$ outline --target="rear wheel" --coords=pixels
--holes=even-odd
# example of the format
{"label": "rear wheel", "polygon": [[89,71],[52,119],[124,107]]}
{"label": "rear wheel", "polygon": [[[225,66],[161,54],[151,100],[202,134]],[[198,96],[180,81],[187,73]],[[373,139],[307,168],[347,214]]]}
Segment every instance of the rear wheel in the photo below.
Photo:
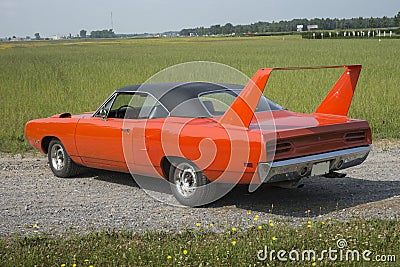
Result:
{"label": "rear wheel", "polygon": [[78,174],[80,170],[80,167],[72,161],[72,160],[65,149],[61,141],[57,139],[54,139],[50,141],[48,149],[48,159],[50,167],[52,171],[57,177],[61,177],[65,178],[74,176]]}
{"label": "rear wheel", "polygon": [[215,186],[211,183],[208,182],[208,180],[201,170],[199,170],[192,162],[185,160],[182,159],[173,161],[169,173],[169,180],[171,183],[171,188],[174,195],[177,200],[182,204],[186,206],[191,206],[191,207],[204,205],[209,203],[213,201],[214,196],[215,192]]}

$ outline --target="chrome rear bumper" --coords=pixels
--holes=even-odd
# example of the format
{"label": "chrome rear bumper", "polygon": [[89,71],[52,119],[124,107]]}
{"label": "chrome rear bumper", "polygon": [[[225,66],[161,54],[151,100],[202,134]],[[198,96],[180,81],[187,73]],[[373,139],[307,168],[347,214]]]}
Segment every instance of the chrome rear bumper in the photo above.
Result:
{"label": "chrome rear bumper", "polygon": [[361,164],[367,157],[371,149],[371,146],[362,146],[364,147],[359,147],[324,153],[296,158],[286,160],[282,160],[270,163],[258,163],[258,172],[261,182],[268,183],[290,180],[295,180],[304,177],[311,177],[311,171],[314,164],[322,162],[329,162],[329,172],[343,169]]}

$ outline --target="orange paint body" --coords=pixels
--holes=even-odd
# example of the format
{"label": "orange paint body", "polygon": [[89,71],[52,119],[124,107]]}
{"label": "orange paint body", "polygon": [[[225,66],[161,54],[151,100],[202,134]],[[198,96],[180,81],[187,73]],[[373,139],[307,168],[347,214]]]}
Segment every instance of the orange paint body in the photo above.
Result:
{"label": "orange paint body", "polygon": [[[257,183],[257,164],[266,160],[268,155],[267,144],[273,140],[277,145],[273,156],[276,161],[355,147],[370,145],[372,141],[370,128],[367,121],[349,119],[347,115],[360,71],[362,66],[340,66],[346,70],[318,108],[314,114],[302,114],[284,110],[254,113],[272,71],[290,70],[299,68],[272,68],[259,70],[253,77],[250,83],[244,88],[225,114],[211,118],[190,118],[174,117],[147,119],[126,120],[117,118],[109,118],[105,120],[88,113],[81,115],[56,115],[48,118],[33,120],[26,124],[25,133],[30,144],[39,151],[47,153],[48,140],[55,138],[60,140],[73,161],[78,164],[89,167],[124,172],[132,171],[138,174],[166,178],[167,174],[162,164],[164,157],[183,157],[195,163],[204,173],[210,181],[218,179],[222,182]],[[262,125],[271,125],[272,121],[275,129],[264,129]],[[363,137],[354,139],[357,134]],[[288,145],[288,149],[281,148]]]}

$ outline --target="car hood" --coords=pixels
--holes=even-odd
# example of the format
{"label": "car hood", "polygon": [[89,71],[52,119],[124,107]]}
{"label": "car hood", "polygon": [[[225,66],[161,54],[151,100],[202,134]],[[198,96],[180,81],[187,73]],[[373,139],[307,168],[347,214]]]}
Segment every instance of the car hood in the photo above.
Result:
{"label": "car hood", "polygon": [[75,115],[71,115],[71,113],[62,113],[51,116],[50,118],[87,118],[93,116],[93,112],[86,112],[84,113]]}

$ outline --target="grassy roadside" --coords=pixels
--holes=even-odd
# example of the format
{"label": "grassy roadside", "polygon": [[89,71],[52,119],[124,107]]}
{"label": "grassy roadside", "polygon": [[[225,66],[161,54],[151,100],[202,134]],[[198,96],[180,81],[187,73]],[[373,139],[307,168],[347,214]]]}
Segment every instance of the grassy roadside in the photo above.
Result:
{"label": "grassy roadside", "polygon": [[[255,215],[253,228],[247,229],[228,229],[220,234],[212,230],[218,225],[196,225],[200,230],[188,230],[178,234],[163,232],[142,233],[118,232],[103,231],[86,235],[76,235],[65,238],[59,237],[34,236],[30,237],[4,237],[0,239],[0,266],[184,266],[379,266],[398,266],[395,261],[400,262],[400,224],[398,220],[367,220],[359,219],[348,222],[322,221],[310,221],[299,227],[290,226],[286,223],[270,221],[268,225],[258,225]],[[259,260],[257,255],[260,250],[265,250],[266,245],[268,257],[273,249],[275,260],[268,258],[264,261]],[[287,258],[287,262],[278,260],[277,255],[278,250],[285,250],[287,254],[280,257]],[[304,254],[305,261],[301,261],[304,250],[315,250],[315,259],[310,251]],[[331,258],[327,253],[321,254],[323,250],[331,250]],[[376,263],[378,255],[380,260],[385,258],[386,262]],[[295,251],[299,252],[299,261],[295,261],[297,255]],[[260,258],[265,255],[263,251],[259,253]],[[363,251],[370,250],[371,254]],[[341,248],[346,242],[347,246]],[[357,255],[361,256],[358,261]],[[335,254],[337,258],[333,261]]]}

